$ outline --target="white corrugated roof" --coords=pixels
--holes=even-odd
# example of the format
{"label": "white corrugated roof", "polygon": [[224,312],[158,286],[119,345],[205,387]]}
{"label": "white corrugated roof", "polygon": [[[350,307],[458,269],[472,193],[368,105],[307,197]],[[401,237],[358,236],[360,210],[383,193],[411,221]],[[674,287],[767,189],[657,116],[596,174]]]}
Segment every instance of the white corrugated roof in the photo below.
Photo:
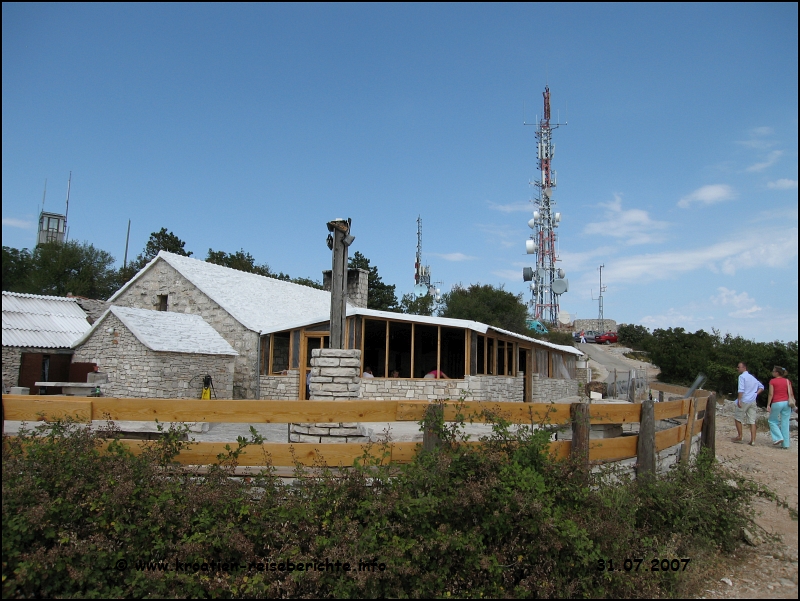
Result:
{"label": "white corrugated roof", "polygon": [[51,348],[67,348],[90,328],[86,314],[73,298],[58,297],[8,292],[2,292],[2,346],[9,346]]}
{"label": "white corrugated roof", "polygon": [[77,347],[84,343],[105,320],[109,313],[114,314],[134,335],[143,344],[154,351],[220,355],[239,355],[236,351],[206,322],[199,315],[111,306],[87,333],[73,343],[72,347]]}
{"label": "white corrugated roof", "polygon": [[284,324],[327,316],[330,312],[330,293],[313,288],[241,271],[166,252],[161,250],[157,257],[108,300],[112,303],[131,283],[152,267],[157,260],[164,260],[247,328],[254,331],[266,333],[284,329]]}

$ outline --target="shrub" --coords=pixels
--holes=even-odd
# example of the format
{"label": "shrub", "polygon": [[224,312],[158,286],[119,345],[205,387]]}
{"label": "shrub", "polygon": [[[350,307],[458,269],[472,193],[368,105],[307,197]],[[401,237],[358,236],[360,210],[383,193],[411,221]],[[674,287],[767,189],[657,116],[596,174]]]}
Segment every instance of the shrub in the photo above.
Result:
{"label": "shrub", "polygon": [[[443,441],[436,451],[419,453],[413,462],[399,467],[365,457],[337,478],[328,468],[298,468],[295,485],[282,485],[269,471],[244,480],[229,477],[241,453],[252,452],[243,439],[205,475],[187,473],[170,462],[186,444],[173,429],[137,457],[119,443],[107,441],[115,432],[93,432],[73,424],[57,423],[5,440],[3,455],[3,597],[416,597],[478,597],[657,596],[673,592],[681,574],[599,571],[598,562],[638,557],[645,559],[690,557],[697,546],[732,550],[742,526],[748,524],[751,498],[762,491],[724,470],[708,456],[657,479],[613,482],[609,469],[594,475],[572,460],[554,461],[548,454],[549,433],[532,425],[515,427],[492,415],[495,430],[480,447],[466,443],[462,421],[448,425],[432,417],[425,422]],[[313,570],[314,562],[349,562],[350,572]],[[271,563],[312,564],[312,570],[269,571]],[[241,569],[220,570],[220,562],[243,565]]]}

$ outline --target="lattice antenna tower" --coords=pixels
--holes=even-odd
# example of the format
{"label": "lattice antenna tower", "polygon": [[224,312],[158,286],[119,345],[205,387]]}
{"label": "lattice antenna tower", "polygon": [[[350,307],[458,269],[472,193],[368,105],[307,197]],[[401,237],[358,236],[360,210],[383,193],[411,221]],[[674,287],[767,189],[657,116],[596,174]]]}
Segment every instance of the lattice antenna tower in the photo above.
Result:
{"label": "lattice antenna tower", "polygon": [[552,194],[557,185],[556,172],[551,168],[556,146],[552,142],[552,131],[563,124],[550,122],[550,87],[546,85],[543,95],[544,110],[542,119],[535,124],[523,123],[527,125],[536,125],[537,153],[540,180],[532,183],[536,189],[535,197],[530,201],[534,204],[533,216],[528,222],[529,227],[534,231],[526,242],[526,252],[536,256],[536,268],[528,267],[523,269],[523,280],[529,282],[532,295],[530,303],[534,319],[554,326],[558,321],[560,295],[568,291],[569,286],[563,269],[557,268],[558,255],[556,230],[561,220],[561,214],[554,211],[556,202]]}

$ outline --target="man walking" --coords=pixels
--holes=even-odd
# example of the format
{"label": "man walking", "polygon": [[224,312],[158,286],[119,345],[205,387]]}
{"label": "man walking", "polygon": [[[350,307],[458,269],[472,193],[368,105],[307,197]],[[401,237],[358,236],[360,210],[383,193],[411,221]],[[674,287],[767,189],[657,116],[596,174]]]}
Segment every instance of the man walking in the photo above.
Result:
{"label": "man walking", "polygon": [[739,362],[737,368],[740,374],[738,380],[738,391],[737,404],[734,418],[738,436],[732,439],[733,442],[742,443],[743,429],[743,424],[750,426],[750,446],[755,446],[756,434],[756,398],[764,389],[763,385],[753,376],[747,370],[747,365],[743,362]]}

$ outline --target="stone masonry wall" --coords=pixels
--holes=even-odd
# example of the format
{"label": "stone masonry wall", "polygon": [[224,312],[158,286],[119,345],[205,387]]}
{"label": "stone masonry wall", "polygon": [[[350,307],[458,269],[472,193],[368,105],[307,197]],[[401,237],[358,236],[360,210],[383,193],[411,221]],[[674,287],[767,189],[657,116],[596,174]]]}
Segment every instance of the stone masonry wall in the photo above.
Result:
{"label": "stone masonry wall", "polygon": [[21,347],[3,346],[2,351],[2,370],[3,384],[6,389],[18,386],[19,374],[21,363],[21,359],[22,351]]}
{"label": "stone masonry wall", "polygon": [[233,398],[255,398],[256,392],[258,334],[247,329],[216,303],[162,259],[158,261],[112,303],[116,305],[153,310],[158,308],[158,295],[168,295],[168,311],[199,315],[217,331],[239,354],[235,359],[234,378],[233,382],[234,390]]}
{"label": "stone masonry wall", "polygon": [[284,376],[260,376],[260,395],[261,399],[272,400],[297,400],[299,397],[299,370],[289,370],[288,375]]}
{"label": "stone masonry wall", "polygon": [[[116,316],[110,313],[86,342],[75,350],[73,360],[77,362],[93,362],[98,364],[100,371],[108,375],[108,383],[102,385],[103,394],[112,397],[153,398],[199,398],[202,387],[202,375],[211,374],[217,398],[230,400],[233,394],[234,356],[225,355],[208,355],[164,352],[155,352],[144,346]],[[113,333],[108,332],[108,328],[115,328]]]}
{"label": "stone masonry wall", "polygon": [[[572,327],[574,332],[579,332],[582,330],[590,330],[599,331],[601,325],[598,319],[580,319],[574,321]],[[616,321],[609,319],[604,319],[604,331],[611,331],[616,332],[618,328],[618,325]]]}
{"label": "stone masonry wall", "polygon": [[533,374],[532,397],[532,401],[535,403],[549,402],[568,397],[579,396],[579,379],[569,380],[542,377],[538,374]]}
{"label": "stone masonry wall", "polygon": [[576,368],[576,380],[578,384],[578,394],[581,399],[588,398],[585,389],[586,384],[591,380],[592,373],[589,367],[583,368]]}
{"label": "stone masonry wall", "polygon": [[464,396],[469,400],[482,401],[492,400],[496,401],[523,402],[523,376],[467,376],[463,379],[395,379],[389,378],[361,379],[362,397],[370,399],[385,400],[424,399],[435,401],[448,399],[456,400]]}
{"label": "stone masonry wall", "polygon": [[[361,380],[360,376],[361,350],[323,349],[313,349],[311,360],[311,372],[309,376],[310,400],[342,400],[361,398]],[[338,443],[369,442],[370,438],[364,427],[356,422],[333,422],[329,423],[294,423],[290,425],[289,441],[304,443]]]}

